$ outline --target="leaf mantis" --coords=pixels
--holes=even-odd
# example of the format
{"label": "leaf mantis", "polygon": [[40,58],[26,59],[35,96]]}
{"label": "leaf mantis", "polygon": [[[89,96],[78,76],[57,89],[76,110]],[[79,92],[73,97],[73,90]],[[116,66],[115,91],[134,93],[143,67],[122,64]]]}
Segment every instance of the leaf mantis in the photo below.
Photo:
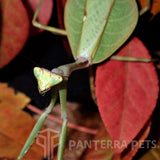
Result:
{"label": "leaf mantis", "polygon": [[63,121],[60,137],[58,150],[58,154],[57,159],[62,160],[64,152],[67,130],[66,98],[67,94],[67,81],[72,71],[84,68],[86,68],[96,63],[99,63],[108,58],[116,60],[138,61],[149,62],[151,59],[144,59],[129,57],[111,56],[128,38],[134,29],[136,25],[138,18],[138,12],[137,5],[135,0],[105,0],[101,1],[93,0],[68,0],[65,9],[65,26],[66,30],[59,29],[52,27],[43,25],[36,21],[40,8],[44,0],[41,0],[37,8],[33,18],[32,22],[34,26],[51,32],[60,35],[67,36],[70,44],[75,61],[76,62],[64,65],[57,68],[52,69],[52,71],[49,71],[43,68],[35,67],[34,70],[34,74],[37,80],[40,93],[44,93],[53,87],[53,93],[51,101],[49,105],[39,119],[32,131],[22,150],[17,159],[21,159],[30,148],[42,127],[45,120],[53,108],[57,98],[58,92],[59,92],[60,101],[61,107],[61,117]]}

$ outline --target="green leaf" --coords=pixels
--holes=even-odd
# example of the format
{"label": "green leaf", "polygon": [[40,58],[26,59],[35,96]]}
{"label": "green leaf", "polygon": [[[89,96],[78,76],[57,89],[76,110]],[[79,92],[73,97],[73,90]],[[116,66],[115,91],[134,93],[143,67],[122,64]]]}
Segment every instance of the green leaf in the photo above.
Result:
{"label": "green leaf", "polygon": [[138,16],[137,4],[136,4],[135,0],[105,0],[101,1],[93,0],[80,0],[82,1],[74,0],[68,0],[65,9],[65,25],[67,32],[69,41],[73,54],[74,58],[77,59],[79,55],[81,57],[85,57],[93,63],[98,63],[104,60],[114,53],[127,39],[135,28],[137,22]]}

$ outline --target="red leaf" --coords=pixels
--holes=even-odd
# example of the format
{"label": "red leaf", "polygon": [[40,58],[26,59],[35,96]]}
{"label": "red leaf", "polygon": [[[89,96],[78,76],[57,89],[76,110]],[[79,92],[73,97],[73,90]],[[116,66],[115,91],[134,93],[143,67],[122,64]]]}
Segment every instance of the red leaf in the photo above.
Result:
{"label": "red leaf", "polygon": [[150,131],[151,127],[151,120],[148,122],[147,123],[136,137],[129,146],[125,151],[124,149],[124,155],[122,154],[123,155],[121,159],[122,160],[132,160],[133,156],[137,153],[138,149],[142,146],[145,141],[145,140],[147,137]]}
{"label": "red leaf", "polygon": [[[41,7],[39,12],[38,14],[37,21],[44,25],[47,25],[48,24],[52,14],[53,6],[53,0],[44,0]],[[30,29],[30,36],[35,36],[33,35],[39,34],[37,33],[44,31],[41,29],[39,29],[35,27],[31,24],[34,13],[35,12],[37,7],[40,2],[40,0],[23,0],[23,2],[25,5],[27,9],[28,15],[29,15],[31,28]]]}
{"label": "red leaf", "polygon": [[57,0],[57,7],[58,17],[60,28],[64,28],[62,29],[66,28],[64,26],[64,11],[65,5],[67,1],[68,0]]}
{"label": "red leaf", "polygon": [[121,153],[123,154],[117,154],[117,155],[113,153],[113,149],[117,147],[122,147],[115,141],[111,141],[110,137],[105,128],[103,125],[100,127],[99,131],[92,141],[90,148],[87,149],[83,157],[83,160],[97,160],[101,159],[114,160],[132,160],[133,157],[144,142],[150,131],[151,125],[151,121],[149,121],[140,132],[127,148]]}
{"label": "red leaf", "polygon": [[0,2],[0,7],[1,12],[0,17],[1,21],[0,32],[0,40],[1,38],[0,47],[0,68],[4,67],[7,64],[18,54],[24,45],[27,39],[29,30],[29,23],[27,13],[21,1],[22,0],[3,0],[1,1]]}
{"label": "red leaf", "polygon": [[99,131],[92,141],[91,145],[92,146],[88,148],[85,153],[83,157],[83,160],[103,160],[107,159],[108,160],[112,160],[113,154],[113,147],[114,147],[111,140],[109,135],[106,130],[104,126],[102,125],[99,130]]}
{"label": "red leaf", "polygon": [[[97,98],[98,105],[101,116],[106,128],[110,135],[113,140],[118,140],[121,144],[121,142],[125,141],[127,145],[131,142],[133,138],[137,135],[150,117],[156,105],[158,94],[159,87],[158,86],[158,78],[155,69],[154,65],[151,63],[139,63],[114,61],[110,61],[98,67],[96,74],[96,80],[95,84],[96,86],[95,90]],[[118,55],[125,56],[141,57],[146,58],[151,58],[146,48],[138,38],[134,38],[123,48],[119,51]],[[124,147],[122,148],[116,148],[114,153],[119,153],[123,151]]]}
{"label": "red leaf", "polygon": [[[64,24],[64,11],[65,5],[67,1],[68,0],[57,0],[57,5],[58,19],[60,28],[65,29]],[[69,56],[71,56],[71,51],[68,41],[66,37],[63,37],[63,43],[67,51]]]}

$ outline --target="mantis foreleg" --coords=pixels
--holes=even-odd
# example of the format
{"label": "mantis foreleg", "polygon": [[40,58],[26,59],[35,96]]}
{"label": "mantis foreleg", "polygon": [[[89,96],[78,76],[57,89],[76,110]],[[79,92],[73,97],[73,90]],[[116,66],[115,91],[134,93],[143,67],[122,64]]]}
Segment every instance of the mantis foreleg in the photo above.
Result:
{"label": "mantis foreleg", "polygon": [[60,137],[59,142],[58,153],[57,160],[62,160],[63,158],[63,157],[65,146],[67,131],[67,114],[66,107],[67,91],[67,87],[65,79],[60,85],[59,96],[60,96],[61,112],[61,116],[63,120],[63,121]]}
{"label": "mantis foreleg", "polygon": [[27,152],[34,142],[38,135],[38,134],[42,127],[44,123],[44,122],[48,115],[52,110],[55,104],[57,97],[58,92],[58,88],[59,87],[55,86],[53,91],[53,95],[50,103],[45,112],[42,114],[34,127],[27,140],[19,155],[17,159],[20,160]]}
{"label": "mantis foreleg", "polygon": [[42,24],[36,21],[40,8],[44,0],[41,0],[34,14],[32,22],[33,26],[34,26],[41,29],[52,32],[52,33],[65,36],[67,35],[67,32],[65,30],[53,27],[45,25]]}

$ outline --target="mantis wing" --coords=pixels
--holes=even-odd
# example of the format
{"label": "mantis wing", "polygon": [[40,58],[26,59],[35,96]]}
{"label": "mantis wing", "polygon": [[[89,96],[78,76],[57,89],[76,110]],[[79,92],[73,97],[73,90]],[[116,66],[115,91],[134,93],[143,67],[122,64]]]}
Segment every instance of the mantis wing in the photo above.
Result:
{"label": "mantis wing", "polygon": [[[136,25],[138,18],[138,14],[137,5],[135,0],[99,0],[101,1],[93,0],[68,0],[65,9],[65,25],[69,41],[72,51],[73,55],[76,60],[78,56],[86,57],[93,63],[98,63],[104,60],[113,54],[128,38],[134,29]],[[92,50],[89,50],[89,46],[93,47]],[[103,20],[106,23],[103,26]],[[85,23],[85,19],[89,21]],[[82,50],[86,48],[86,51]],[[91,34],[91,30],[93,31]]]}

